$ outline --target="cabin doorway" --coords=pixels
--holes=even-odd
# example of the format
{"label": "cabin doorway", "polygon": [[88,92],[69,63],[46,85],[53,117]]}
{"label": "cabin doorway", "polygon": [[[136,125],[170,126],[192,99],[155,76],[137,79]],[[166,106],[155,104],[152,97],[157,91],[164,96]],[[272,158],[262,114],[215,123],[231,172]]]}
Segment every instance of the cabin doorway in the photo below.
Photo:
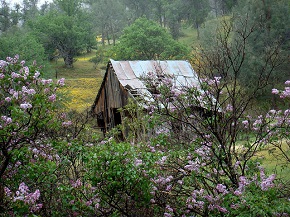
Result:
{"label": "cabin doorway", "polygon": [[115,126],[122,124],[122,121],[120,111],[119,113],[118,108],[113,108],[114,123],[114,127]]}

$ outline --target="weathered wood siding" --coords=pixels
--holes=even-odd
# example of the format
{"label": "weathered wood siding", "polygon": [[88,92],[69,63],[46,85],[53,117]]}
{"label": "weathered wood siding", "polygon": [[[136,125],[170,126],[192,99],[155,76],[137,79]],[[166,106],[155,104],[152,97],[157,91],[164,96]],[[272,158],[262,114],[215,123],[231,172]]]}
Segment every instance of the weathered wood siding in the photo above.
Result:
{"label": "weathered wood siding", "polygon": [[121,108],[127,104],[128,100],[128,93],[126,89],[121,85],[112,67],[108,67],[108,68],[100,89],[99,94],[96,100],[95,108],[93,109],[94,113],[98,115],[102,114],[104,121],[104,126],[105,130],[111,129],[111,128],[115,126],[115,121],[114,123],[115,117],[114,117],[116,110],[116,109]]}

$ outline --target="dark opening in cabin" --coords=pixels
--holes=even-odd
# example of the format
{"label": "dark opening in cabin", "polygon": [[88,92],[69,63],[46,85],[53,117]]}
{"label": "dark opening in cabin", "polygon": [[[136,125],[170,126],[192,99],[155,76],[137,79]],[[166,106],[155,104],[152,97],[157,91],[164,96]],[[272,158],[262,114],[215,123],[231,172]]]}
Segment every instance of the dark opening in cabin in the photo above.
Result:
{"label": "dark opening in cabin", "polygon": [[122,124],[121,115],[119,111],[118,112],[118,108],[113,108],[114,120],[115,126],[116,126],[120,124]]}

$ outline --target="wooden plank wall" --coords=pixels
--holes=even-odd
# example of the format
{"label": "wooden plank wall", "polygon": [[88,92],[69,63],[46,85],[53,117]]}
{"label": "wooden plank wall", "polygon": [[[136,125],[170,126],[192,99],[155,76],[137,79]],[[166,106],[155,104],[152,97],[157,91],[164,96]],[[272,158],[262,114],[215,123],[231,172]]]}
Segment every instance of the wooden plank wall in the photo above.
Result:
{"label": "wooden plank wall", "polygon": [[113,111],[126,105],[128,101],[128,93],[126,89],[121,85],[112,67],[110,67],[105,78],[104,84],[100,92],[100,94],[94,110],[95,114],[103,113],[104,122],[105,126],[104,125],[105,131],[106,131],[114,127],[114,113]]}

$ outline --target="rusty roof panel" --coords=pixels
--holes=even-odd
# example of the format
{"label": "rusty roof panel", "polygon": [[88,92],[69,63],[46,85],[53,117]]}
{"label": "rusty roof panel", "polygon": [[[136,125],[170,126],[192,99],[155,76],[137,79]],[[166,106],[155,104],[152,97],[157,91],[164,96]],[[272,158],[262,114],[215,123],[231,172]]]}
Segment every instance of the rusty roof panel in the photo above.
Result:
{"label": "rusty roof panel", "polygon": [[143,71],[141,75],[140,73],[138,76],[139,77],[143,75],[149,73],[147,72],[152,72],[156,71],[155,67],[154,66],[154,62],[156,61],[139,61],[139,63]]}
{"label": "rusty roof panel", "polygon": [[125,80],[120,80],[121,84],[125,87],[127,85],[129,85],[132,89],[145,88],[145,86],[140,80],[136,78],[137,79]]}
{"label": "rusty roof panel", "polygon": [[154,60],[138,61],[117,61],[111,60],[112,65],[117,76],[123,86],[129,85],[132,89],[144,89],[145,85],[138,79],[149,72],[155,72],[159,70],[167,74],[175,75],[175,79],[176,85],[180,86],[197,85],[198,83],[198,78],[196,74],[188,61],[176,60],[158,61]]}
{"label": "rusty roof panel", "polygon": [[130,61],[130,64],[135,73],[136,77],[141,77],[145,73],[139,61]]}
{"label": "rusty roof panel", "polygon": [[123,70],[122,74],[123,73],[125,73],[129,80],[130,79],[135,79],[136,77],[135,73],[132,67],[131,67],[129,62],[127,61],[122,61],[121,63]]}
{"label": "rusty roof panel", "polygon": [[123,70],[122,66],[120,62],[114,61],[113,63],[112,61],[112,66],[117,76],[120,80],[123,79],[129,79],[126,75],[126,74]]}

